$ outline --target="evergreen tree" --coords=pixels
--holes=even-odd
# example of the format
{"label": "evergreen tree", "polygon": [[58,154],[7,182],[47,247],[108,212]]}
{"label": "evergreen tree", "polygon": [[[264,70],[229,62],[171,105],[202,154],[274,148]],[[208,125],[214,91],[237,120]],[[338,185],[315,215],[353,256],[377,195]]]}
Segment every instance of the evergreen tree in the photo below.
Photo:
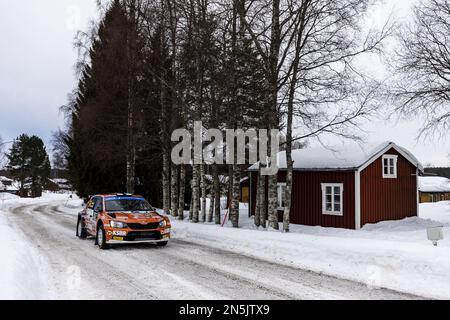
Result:
{"label": "evergreen tree", "polygon": [[149,34],[138,28],[132,16],[132,3],[116,0],[110,4],[93,37],[87,60],[82,70],[77,89],[70,104],[71,119],[69,129],[64,140],[68,148],[65,152],[67,159],[70,180],[80,196],[85,198],[92,194],[126,191],[135,191],[149,198],[151,202],[157,204],[159,200],[159,187],[154,182],[159,180],[159,158],[154,156],[160,154],[159,124],[155,115],[160,113],[160,105],[161,101],[159,97],[161,84],[158,75],[161,61],[157,31],[154,30]]}
{"label": "evergreen tree", "polygon": [[26,184],[30,185],[31,194],[33,197],[40,196],[44,187],[46,186],[51,170],[49,158],[42,140],[38,137],[34,136],[30,137],[27,135],[23,134],[15,140],[10,152],[7,156],[9,161],[7,168],[10,172],[11,176],[20,182],[21,192],[23,194]]}

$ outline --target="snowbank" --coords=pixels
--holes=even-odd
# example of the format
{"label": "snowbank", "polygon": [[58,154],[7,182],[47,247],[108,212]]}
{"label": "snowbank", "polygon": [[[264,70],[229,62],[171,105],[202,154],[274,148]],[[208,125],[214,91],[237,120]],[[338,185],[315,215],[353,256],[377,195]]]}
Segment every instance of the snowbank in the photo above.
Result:
{"label": "snowbank", "polygon": [[[246,214],[241,214],[242,229],[222,228],[217,226],[176,221],[173,221],[174,237],[178,239],[197,243],[231,251],[291,266],[310,270],[364,283],[374,287],[382,287],[432,298],[450,298],[450,239],[441,240],[438,247],[433,247],[426,237],[426,228],[444,222],[450,215],[450,202],[435,204],[421,205],[421,218],[411,218],[400,221],[383,222],[375,225],[369,225],[358,231],[350,230],[303,226],[292,226],[292,232],[288,234],[255,230],[251,221]],[[450,227],[448,224],[444,230],[444,234],[450,234]]]}
{"label": "snowbank", "polygon": [[[67,195],[61,195],[49,193],[44,193],[42,198],[34,199],[23,199],[11,194],[1,193],[0,198],[0,255],[1,259],[0,268],[0,300],[5,299],[50,299],[54,298],[54,290],[51,276],[52,272],[50,267],[36,246],[28,241],[25,235],[11,225],[8,220],[8,215],[13,214],[7,209],[23,204],[47,203],[51,200],[62,200],[69,199]],[[74,198],[73,202],[80,201]]]}
{"label": "snowbank", "polygon": [[[432,298],[450,298],[450,239],[446,238],[435,248],[426,238],[426,227],[443,224],[445,236],[450,235],[450,202],[421,204],[419,217],[405,219],[401,221],[390,221],[366,226],[359,231],[350,230],[292,225],[290,234],[255,230],[252,219],[248,218],[248,207],[241,203],[240,229],[232,229],[228,223],[223,227],[207,224],[194,224],[172,218],[174,239],[182,240],[242,254],[281,264],[327,274],[364,283],[372,287],[382,287]],[[24,241],[24,237],[7,224],[8,207],[23,203],[47,203],[56,200],[61,212],[75,214],[81,209],[82,201],[77,198],[70,199],[67,195],[45,194],[41,199],[12,199],[3,201],[3,210],[0,214],[0,255],[4,258],[0,267],[0,298],[43,298],[49,292],[46,288],[46,277],[51,271],[38,269],[46,268],[33,244]]]}
{"label": "snowbank", "polygon": [[9,226],[3,213],[0,211],[0,255],[2,259],[0,266],[0,299],[47,299],[52,297],[51,290],[52,285],[49,279],[48,267],[42,257],[33,245],[25,241],[25,237]]}
{"label": "snowbank", "polygon": [[18,199],[21,197],[12,194],[6,193],[0,193],[0,201],[11,200]]}
{"label": "snowbank", "polygon": [[[419,214],[420,218],[427,219],[433,221],[437,221],[446,226],[450,228],[450,201],[440,201],[442,202],[430,203],[426,203],[420,204],[420,212]],[[450,238],[450,233],[449,236]]]}

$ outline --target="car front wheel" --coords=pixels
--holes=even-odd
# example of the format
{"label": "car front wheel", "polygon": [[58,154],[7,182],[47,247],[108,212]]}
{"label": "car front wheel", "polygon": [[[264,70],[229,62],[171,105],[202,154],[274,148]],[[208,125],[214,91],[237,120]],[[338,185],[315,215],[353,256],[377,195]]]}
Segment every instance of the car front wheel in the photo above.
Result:
{"label": "car front wheel", "polygon": [[97,232],[97,244],[99,247],[99,248],[103,250],[108,248],[108,247],[106,243],[106,238],[105,231],[103,227],[104,226],[99,226]]}

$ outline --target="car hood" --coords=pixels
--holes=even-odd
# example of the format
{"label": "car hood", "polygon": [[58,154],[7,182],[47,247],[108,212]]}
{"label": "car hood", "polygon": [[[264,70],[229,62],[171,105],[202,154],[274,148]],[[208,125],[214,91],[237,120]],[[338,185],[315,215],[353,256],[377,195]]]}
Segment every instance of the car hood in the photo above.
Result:
{"label": "car hood", "polygon": [[155,212],[137,213],[136,213],[114,212],[116,213],[109,213],[109,214],[114,220],[122,222],[133,223],[133,222],[140,223],[145,223],[160,222],[164,220],[160,215]]}

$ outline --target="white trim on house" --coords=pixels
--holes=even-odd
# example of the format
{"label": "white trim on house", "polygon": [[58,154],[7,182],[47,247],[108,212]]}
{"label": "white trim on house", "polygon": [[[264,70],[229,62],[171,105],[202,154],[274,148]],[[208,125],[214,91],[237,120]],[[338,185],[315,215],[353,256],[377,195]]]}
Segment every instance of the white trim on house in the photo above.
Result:
{"label": "white trim on house", "polygon": [[[397,179],[397,172],[398,156],[396,155],[388,154],[384,154],[382,157],[382,177],[385,179]],[[387,166],[386,168],[385,160],[387,160]],[[391,169],[393,169],[393,173],[391,173]],[[385,170],[387,167],[387,174]],[[392,167],[391,164],[391,159],[392,161]]]}
{"label": "white trim on house", "polygon": [[374,155],[358,168],[361,172],[386,153],[388,151],[393,148],[394,149],[405,158],[412,164],[417,167],[420,171],[424,171],[422,166],[418,161],[418,160],[409,155],[407,152],[403,151],[403,149],[399,147],[394,143],[392,143],[394,142],[390,143],[384,148]]}
{"label": "white trim on house", "polygon": [[249,182],[249,217],[253,216],[252,215],[252,195],[253,184],[252,186],[253,179],[252,172],[249,172],[249,177],[250,175]]}
{"label": "white trim on house", "polygon": [[355,171],[355,229],[358,230],[361,228],[361,172],[362,171],[359,170]]}
{"label": "white trim on house", "polygon": [[[343,216],[344,211],[343,209],[344,205],[343,196],[344,188],[344,184],[342,183],[323,183],[321,184],[322,190],[322,214],[324,215]],[[326,189],[328,188],[331,187],[332,189],[332,195],[331,193],[332,198],[332,202],[331,203],[332,209],[331,211],[327,210],[326,205],[327,203],[326,198],[327,194],[326,193]],[[335,196],[334,189],[337,187],[341,188],[340,189],[340,210],[338,211],[335,210]]]}
{"label": "white trim on house", "polygon": [[420,169],[416,168],[416,191],[417,197],[416,214],[417,218],[419,215],[419,210],[420,198],[419,181],[419,170]]}

